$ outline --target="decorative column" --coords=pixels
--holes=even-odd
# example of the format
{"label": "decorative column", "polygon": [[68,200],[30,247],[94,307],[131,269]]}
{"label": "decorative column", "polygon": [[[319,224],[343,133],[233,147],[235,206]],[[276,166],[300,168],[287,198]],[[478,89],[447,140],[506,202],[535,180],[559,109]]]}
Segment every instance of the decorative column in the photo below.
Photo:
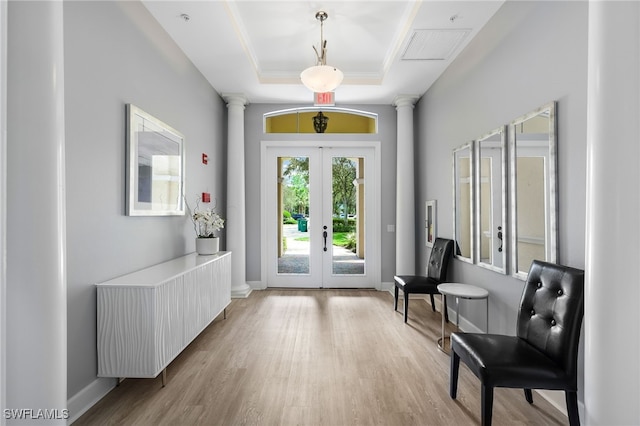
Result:
{"label": "decorative column", "polygon": [[640,2],[589,2],[588,45],[586,246],[586,287],[584,327],[584,415],[581,419],[584,425],[640,425],[640,333],[637,328],[640,323],[640,288],[638,284],[640,251],[640,172],[638,166],[640,159],[640,20]]}
{"label": "decorative column", "polygon": [[397,151],[396,216],[396,274],[415,274],[415,241],[416,237],[415,230],[415,191],[414,154],[413,109],[418,96],[402,95],[393,100],[397,111]]}
{"label": "decorative column", "polygon": [[239,94],[228,94],[223,96],[228,108],[227,185],[226,248],[232,252],[232,298],[246,298],[252,290],[246,283],[246,225],[245,202],[245,174],[244,135],[244,112],[247,101],[246,96]]}
{"label": "decorative column", "polygon": [[6,401],[6,409],[33,409],[33,416],[37,416],[37,409],[50,410],[47,420],[32,418],[14,419],[12,414],[2,413],[8,424],[67,424],[67,332],[65,150],[63,2],[8,2],[7,125],[7,160],[6,308],[7,329],[6,350]]}

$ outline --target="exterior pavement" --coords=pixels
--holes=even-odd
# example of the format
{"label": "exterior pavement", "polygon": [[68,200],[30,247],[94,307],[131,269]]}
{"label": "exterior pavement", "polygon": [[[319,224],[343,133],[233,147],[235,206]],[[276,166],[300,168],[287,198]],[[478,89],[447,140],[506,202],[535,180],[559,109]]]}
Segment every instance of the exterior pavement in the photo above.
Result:
{"label": "exterior pavement", "polygon": [[[311,223],[308,222],[308,232],[304,232],[298,231],[298,225],[284,225],[284,236],[286,239],[287,249],[283,256],[278,261],[278,272],[292,274],[304,274],[309,272],[309,263],[310,241],[298,241],[297,239],[303,237],[308,237],[311,230]],[[351,251],[342,247],[336,246],[332,246],[333,260],[333,274],[364,274],[364,259],[360,259]]]}

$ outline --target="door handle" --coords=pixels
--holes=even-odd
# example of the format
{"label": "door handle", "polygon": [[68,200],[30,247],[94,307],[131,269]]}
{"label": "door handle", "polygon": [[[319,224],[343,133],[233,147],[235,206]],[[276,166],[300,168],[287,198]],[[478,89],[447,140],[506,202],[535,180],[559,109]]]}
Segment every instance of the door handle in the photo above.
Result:
{"label": "door handle", "polygon": [[503,250],[503,238],[502,227],[500,226],[498,226],[498,230],[497,237],[499,239],[500,243],[500,245],[498,249],[498,252],[502,252]]}
{"label": "door handle", "polygon": [[328,234],[326,230],[327,228],[327,226],[324,226],[323,229],[324,229],[323,233],[324,245],[323,251],[327,252],[327,238]]}

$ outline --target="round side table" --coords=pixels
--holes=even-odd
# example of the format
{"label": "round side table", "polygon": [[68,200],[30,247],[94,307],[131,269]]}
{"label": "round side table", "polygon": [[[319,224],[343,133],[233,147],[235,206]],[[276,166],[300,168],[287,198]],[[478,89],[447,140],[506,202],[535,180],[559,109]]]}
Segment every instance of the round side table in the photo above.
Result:
{"label": "round side table", "polygon": [[[487,333],[488,331],[488,299],[489,293],[486,289],[472,285],[460,283],[444,283],[438,285],[437,288],[441,295],[441,306],[444,307],[444,298],[447,296],[454,296],[456,301],[456,329],[459,330],[459,299],[468,299],[473,300],[478,299],[484,299],[486,303],[486,315]],[[445,337],[445,317],[442,313],[442,321],[441,338],[438,339],[438,345],[439,349],[446,353],[449,353],[445,343],[451,337]]]}

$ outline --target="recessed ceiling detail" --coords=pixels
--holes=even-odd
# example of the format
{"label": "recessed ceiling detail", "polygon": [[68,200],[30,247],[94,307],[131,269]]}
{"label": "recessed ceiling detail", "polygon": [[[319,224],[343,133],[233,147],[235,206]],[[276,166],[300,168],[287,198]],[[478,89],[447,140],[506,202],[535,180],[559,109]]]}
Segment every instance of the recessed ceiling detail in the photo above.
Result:
{"label": "recessed ceiling detail", "polygon": [[406,48],[402,56],[402,60],[447,60],[457,49],[471,31],[470,29],[456,29],[452,30],[444,29],[421,29],[414,31]]}
{"label": "recessed ceiling detail", "polygon": [[[316,63],[312,47],[318,43],[318,22],[314,15],[320,8],[331,17],[324,29],[330,45],[327,63],[344,72],[344,79],[336,91],[336,103],[343,105],[382,104],[390,105],[399,94],[422,95],[438,78],[451,62],[499,9],[505,0],[328,0],[320,2],[305,0],[141,0],[143,4],[218,93],[243,93],[251,103],[313,104],[313,95],[300,81],[300,71]],[[191,17],[187,23],[182,14]]]}

